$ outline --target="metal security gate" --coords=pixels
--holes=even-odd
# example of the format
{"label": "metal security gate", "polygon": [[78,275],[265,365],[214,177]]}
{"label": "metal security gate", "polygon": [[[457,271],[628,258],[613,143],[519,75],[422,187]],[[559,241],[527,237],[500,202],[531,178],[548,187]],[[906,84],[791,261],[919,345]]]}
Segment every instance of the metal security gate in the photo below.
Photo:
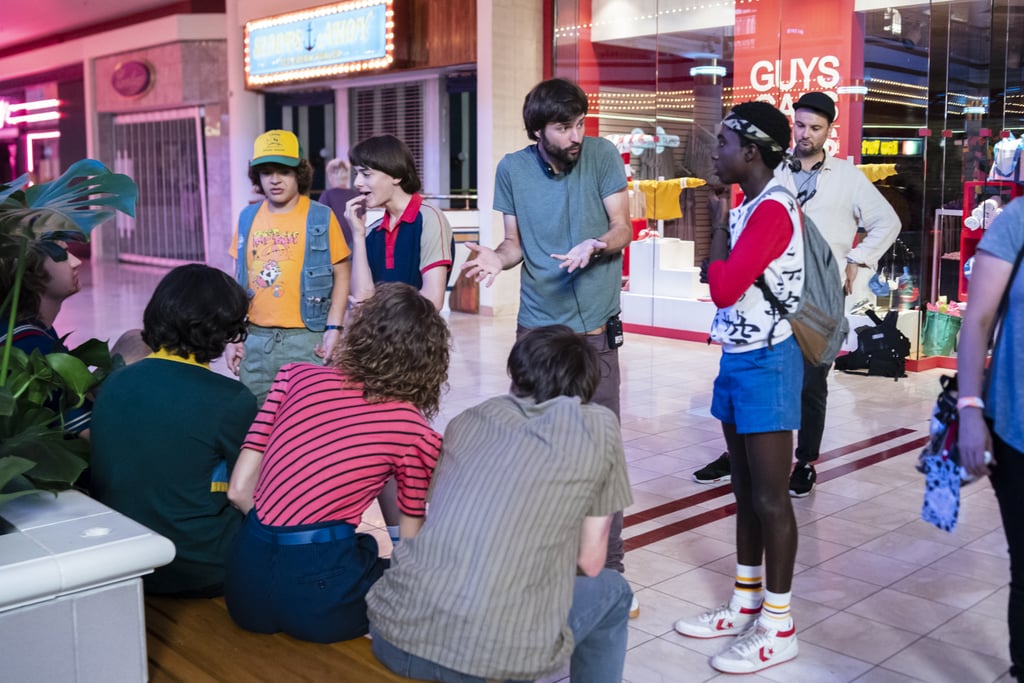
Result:
{"label": "metal security gate", "polygon": [[189,262],[206,262],[207,200],[203,146],[203,112],[200,107],[168,111],[119,115],[114,118],[115,171],[131,176],[140,187],[135,219],[117,215],[117,249],[121,261],[171,266]]}
{"label": "metal security gate", "polygon": [[422,179],[424,175],[424,119],[423,110],[424,88],[422,81],[409,82],[352,89],[353,119],[353,141],[360,141],[375,135],[390,134],[396,136],[408,146],[415,162],[416,167]]}

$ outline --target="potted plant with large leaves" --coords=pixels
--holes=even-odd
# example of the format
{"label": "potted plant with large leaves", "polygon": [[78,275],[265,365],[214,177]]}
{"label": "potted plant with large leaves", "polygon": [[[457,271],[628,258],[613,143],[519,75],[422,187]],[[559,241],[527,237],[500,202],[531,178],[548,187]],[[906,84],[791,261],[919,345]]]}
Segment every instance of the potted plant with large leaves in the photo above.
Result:
{"label": "potted plant with large leaves", "polygon": [[138,190],[131,177],[113,173],[97,160],[87,159],[74,163],[59,179],[29,187],[27,175],[0,186],[0,256],[14,256],[15,271],[11,286],[0,307],[5,314],[6,339],[0,350],[0,505],[12,498],[39,490],[62,490],[72,485],[87,465],[88,444],[81,439],[67,438],[62,427],[64,411],[79,406],[112,367],[107,343],[93,339],[65,353],[27,354],[13,346],[14,331],[29,242],[43,232],[64,231],[86,235],[119,211],[133,217]]}

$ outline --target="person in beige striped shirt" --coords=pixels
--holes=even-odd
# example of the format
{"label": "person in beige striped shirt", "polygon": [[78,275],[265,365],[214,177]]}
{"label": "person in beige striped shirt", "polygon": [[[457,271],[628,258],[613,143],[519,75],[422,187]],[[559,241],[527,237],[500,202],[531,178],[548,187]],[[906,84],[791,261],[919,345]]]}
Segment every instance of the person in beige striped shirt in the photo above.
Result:
{"label": "person in beige striped shirt", "polygon": [[513,347],[508,363],[512,392],[477,405],[454,418],[445,432],[442,455],[431,484],[426,521],[420,533],[396,547],[391,566],[367,596],[374,654],[392,671],[411,678],[445,682],[530,681],[557,671],[569,660],[571,680],[577,683],[620,683],[623,672],[631,591],[620,572],[604,567],[612,515],[632,503],[619,424],[612,410],[589,402],[601,377],[597,353],[583,337],[563,325],[530,329]]}

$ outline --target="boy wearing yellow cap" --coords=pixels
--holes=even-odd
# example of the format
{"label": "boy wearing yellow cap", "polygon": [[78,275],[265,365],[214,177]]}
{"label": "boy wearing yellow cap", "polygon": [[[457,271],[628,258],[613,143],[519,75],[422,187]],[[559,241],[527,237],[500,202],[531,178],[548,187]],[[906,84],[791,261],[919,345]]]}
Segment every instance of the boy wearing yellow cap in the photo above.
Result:
{"label": "boy wearing yellow cap", "polygon": [[231,344],[225,354],[228,366],[263,403],[278,369],[289,362],[324,362],[340,338],[348,296],[350,271],[349,250],[336,217],[328,207],[310,201],[308,196],[313,172],[294,133],[274,129],[257,137],[248,173],[255,190],[266,197],[262,202],[249,205],[242,211],[230,253],[236,260],[236,279],[250,295],[249,335],[244,344]]}

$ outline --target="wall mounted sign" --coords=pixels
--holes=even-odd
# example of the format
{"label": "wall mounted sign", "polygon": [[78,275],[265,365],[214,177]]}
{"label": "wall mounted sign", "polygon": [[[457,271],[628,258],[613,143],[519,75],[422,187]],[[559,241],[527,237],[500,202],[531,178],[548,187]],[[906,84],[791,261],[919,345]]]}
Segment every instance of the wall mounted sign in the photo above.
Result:
{"label": "wall mounted sign", "polygon": [[111,76],[111,85],[115,92],[125,98],[138,98],[148,93],[153,87],[155,80],[155,71],[152,65],[144,60],[130,60],[117,64]]}
{"label": "wall mounted sign", "polygon": [[861,154],[869,156],[922,156],[924,146],[922,140],[918,138],[868,138],[861,141]]}
{"label": "wall mounted sign", "polygon": [[864,28],[855,11],[856,0],[834,0],[826,3],[819,0],[759,0],[754,3],[735,3],[734,80],[733,101],[738,103],[750,100],[768,101],[792,119],[794,103],[805,93],[813,91],[824,92],[836,101],[837,116],[824,145],[831,155],[859,157],[863,112],[863,70]]}
{"label": "wall mounted sign", "polygon": [[359,71],[385,68],[393,62],[394,30],[392,0],[354,0],[247,22],[244,32],[244,58],[246,86],[251,88],[275,84],[292,83],[337,76]]}

